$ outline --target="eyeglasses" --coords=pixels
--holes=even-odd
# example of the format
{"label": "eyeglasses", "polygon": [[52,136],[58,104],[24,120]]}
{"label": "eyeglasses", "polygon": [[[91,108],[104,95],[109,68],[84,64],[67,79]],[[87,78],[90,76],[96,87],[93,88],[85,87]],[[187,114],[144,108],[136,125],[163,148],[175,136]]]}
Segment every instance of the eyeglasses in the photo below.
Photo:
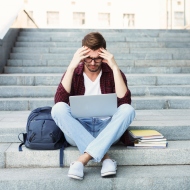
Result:
{"label": "eyeglasses", "polygon": [[101,63],[103,59],[104,58],[99,57],[95,58],[88,57],[83,60],[88,63],[90,63],[92,62],[93,59],[95,63]]}

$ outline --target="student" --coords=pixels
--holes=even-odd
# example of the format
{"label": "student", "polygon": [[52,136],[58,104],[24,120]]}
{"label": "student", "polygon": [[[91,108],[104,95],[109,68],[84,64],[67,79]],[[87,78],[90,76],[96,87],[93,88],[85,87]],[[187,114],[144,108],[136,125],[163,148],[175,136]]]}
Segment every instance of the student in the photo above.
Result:
{"label": "student", "polygon": [[[117,164],[115,160],[111,159],[107,152],[111,146],[113,144],[117,142],[133,120],[135,116],[135,112],[131,105],[131,94],[129,89],[128,89],[126,77],[119,68],[115,60],[113,55],[106,50],[106,41],[100,33],[96,32],[93,32],[86,35],[82,41],[82,47],[77,50],[67,69],[62,78],[55,95],[55,104],[52,109],[52,117],[63,132],[68,143],[73,146],[77,146],[81,154],[77,161],[71,163],[68,175],[69,177],[82,180],[84,176],[83,170],[85,165],[91,160],[102,163],[101,175],[102,177],[116,174]],[[100,118],[75,118],[72,116],[69,104],[69,96],[78,95],[87,95],[106,94],[108,93],[116,93],[118,105],[117,112],[111,117],[102,119]]]}

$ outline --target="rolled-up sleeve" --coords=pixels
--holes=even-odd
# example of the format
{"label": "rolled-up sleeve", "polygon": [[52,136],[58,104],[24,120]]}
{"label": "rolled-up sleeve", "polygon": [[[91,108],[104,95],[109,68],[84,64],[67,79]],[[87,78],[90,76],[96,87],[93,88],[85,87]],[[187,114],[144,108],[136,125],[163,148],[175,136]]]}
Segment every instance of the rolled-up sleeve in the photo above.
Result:
{"label": "rolled-up sleeve", "polygon": [[54,97],[54,101],[56,105],[57,102],[64,102],[68,104],[69,103],[69,99],[70,93],[67,92],[63,86],[61,82],[58,86],[56,93]]}
{"label": "rolled-up sleeve", "polygon": [[131,104],[131,93],[129,89],[128,89],[125,95],[123,96],[125,97],[119,98],[118,99],[118,107],[123,104],[127,104],[125,103],[130,104]]}
{"label": "rolled-up sleeve", "polygon": [[131,104],[131,93],[129,89],[127,84],[127,80],[124,74],[122,73],[124,72],[121,72],[123,79],[127,87],[127,91],[124,96],[125,97],[119,98],[118,99],[118,107],[123,104],[127,104],[125,103],[130,104]]}

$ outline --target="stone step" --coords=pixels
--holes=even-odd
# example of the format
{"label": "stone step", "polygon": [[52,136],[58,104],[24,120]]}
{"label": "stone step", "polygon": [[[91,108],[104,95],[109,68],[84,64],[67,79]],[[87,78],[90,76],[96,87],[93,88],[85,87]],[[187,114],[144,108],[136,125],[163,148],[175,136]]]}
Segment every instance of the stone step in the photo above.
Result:
{"label": "stone step", "polygon": [[[63,37],[61,36],[57,36],[56,34],[54,35],[47,37],[49,36],[36,36],[32,37],[18,36],[17,39],[18,42],[63,42],[67,41],[72,42],[82,42],[82,40],[84,37],[84,35],[68,37],[67,36]],[[106,37],[106,36],[104,37],[106,41],[119,42],[124,42],[126,41],[126,37],[125,36],[121,36],[117,35],[119,36],[110,36]],[[146,39],[146,38],[142,41],[150,41],[152,40]],[[188,40],[188,38],[186,42],[190,42]],[[184,42],[183,39],[182,42]],[[179,41],[181,41],[180,39]]]}
{"label": "stone step", "polygon": [[[130,126],[129,129],[153,129],[157,130],[163,134],[169,141],[184,140],[189,140],[190,126],[189,127],[190,117],[190,109],[183,109],[179,110],[173,109],[163,109],[161,110],[136,110],[136,116],[134,120]],[[30,111],[0,111],[0,141],[1,143],[5,143],[20,142],[18,138],[18,134],[26,132],[26,127],[27,119],[30,113]]]}
{"label": "stone step", "polygon": [[[121,66],[120,68],[124,73],[133,74],[138,74],[136,73],[143,74],[177,74],[184,73],[189,74],[190,72],[190,67],[131,67]],[[66,71],[67,67],[55,67],[57,66],[51,67],[52,66],[46,67],[41,67],[43,66],[37,67],[17,67],[5,66],[4,69],[4,73],[6,74],[11,73],[9,74],[18,73],[57,73],[63,73]]]}
{"label": "stone step", "polygon": [[93,32],[98,30],[100,32],[113,32],[136,33],[156,33],[160,32],[171,33],[189,33],[189,30],[169,29],[96,29],[98,28],[91,29],[87,29],[79,28],[75,29],[71,28],[67,29],[68,28],[42,28],[34,28],[36,29],[30,28],[23,28],[22,27],[21,32]]}
{"label": "stone step", "polygon": [[[68,67],[68,66],[71,61],[72,60],[64,60],[66,59],[58,60],[27,60],[9,59],[7,62],[7,66],[12,66],[16,67],[17,66],[21,67],[36,66],[36,67],[43,66],[64,66]],[[160,65],[167,66],[167,65],[172,66],[190,66],[190,60],[178,60],[180,61],[172,60],[163,60],[163,62],[162,63],[160,59],[160,64]],[[138,66],[143,65],[143,63],[137,61],[129,60],[116,60],[119,66],[135,66],[135,61]],[[144,62],[150,65],[158,66],[159,62],[159,61],[153,60],[152,59],[152,63],[147,61]]]}
{"label": "stone step", "polygon": [[[188,37],[179,38],[175,37],[153,37],[149,36],[143,37],[128,36],[123,36],[117,35],[119,36],[106,36],[104,37],[106,41],[111,42],[109,41],[116,42],[150,42],[154,41],[159,42],[190,42],[190,38]],[[75,36],[71,37],[73,38],[64,37],[60,37],[55,34],[50,37],[46,36],[40,37],[41,36],[32,37],[18,36],[17,39],[18,42],[62,42],[66,41],[75,42],[81,42],[84,36],[85,35]]]}
{"label": "stone step", "polygon": [[180,165],[176,166],[168,165],[163,166],[124,166],[118,167],[117,175],[113,177],[101,178],[100,173],[101,167],[85,167],[85,176],[83,181],[81,181],[67,178],[68,168],[26,168],[0,169],[0,185],[1,189],[11,190],[14,189],[36,190],[43,189],[52,189],[60,190],[64,189],[71,190],[114,190],[140,190],[138,189],[145,190],[149,189],[153,190],[160,189],[175,190],[184,189],[184,190],[189,188],[190,184],[189,178],[190,178],[190,165]]}
{"label": "stone step", "polygon": [[[189,155],[190,157],[190,141],[168,141],[168,147],[163,149],[157,148],[140,148],[136,149],[127,147],[122,145],[115,145],[111,147],[108,153],[113,159],[117,160],[118,166],[123,166],[132,165],[130,166],[139,165],[139,166],[146,165],[186,165],[190,164]],[[4,160],[6,160],[6,165],[3,167],[10,168],[42,168],[59,167],[59,150],[33,150],[26,148],[24,145],[22,153],[18,151],[19,143],[5,143],[8,145],[6,150],[4,153]],[[78,151],[77,147],[70,147],[65,148],[64,155],[64,166],[69,166],[71,162],[75,161],[80,155],[79,151]],[[101,165],[93,162],[89,162],[87,166],[98,166]],[[141,159],[145,157],[147,159]]]}
{"label": "stone step", "polygon": [[[110,48],[108,46],[107,50],[110,52],[117,53],[174,53],[186,53],[184,54],[190,53],[190,49],[188,48],[128,48],[122,47],[124,48],[119,48],[119,49],[114,47]],[[45,47],[47,48],[37,47],[14,47],[13,49],[13,53],[40,53],[38,54],[44,53],[48,53],[52,54],[57,53],[70,53],[74,54],[76,51],[76,47],[72,48],[64,47],[66,48],[49,47],[51,48]]]}
{"label": "stone step", "polygon": [[[190,47],[190,43],[186,42],[158,42],[155,41],[151,42],[107,42],[107,47],[112,48],[110,47],[115,47],[124,48],[122,47],[131,48],[186,48]],[[81,42],[16,42],[15,45],[15,47],[75,47],[76,49],[82,45]]]}
{"label": "stone step", "polygon": [[[117,63],[119,67],[126,67],[124,66],[131,67],[189,67],[190,65],[190,60],[116,60]],[[27,60],[9,59],[7,62],[7,66],[11,66],[16,67],[16,66],[23,67],[33,66],[31,67],[37,66],[35,67],[44,66],[68,66],[71,60],[67,60],[61,59],[63,60]]]}
{"label": "stone step", "polygon": [[[132,37],[130,36],[144,37],[148,37],[146,36],[153,37],[190,37],[190,33],[186,32],[182,32],[174,33],[162,31],[158,32],[151,31],[147,32],[148,31],[142,32],[141,32],[133,30],[131,31],[130,30],[123,32],[119,31],[111,32],[106,31],[102,31],[101,34],[104,36],[115,36],[119,35]],[[87,31],[82,32],[70,31],[66,31],[48,32],[31,32],[21,31],[19,34],[19,36],[27,36],[31,37],[42,36],[57,36],[68,37],[79,36],[83,36],[87,34],[89,32]]]}
{"label": "stone step", "polygon": [[[190,58],[190,54],[186,53],[178,53],[174,54],[170,53],[127,53],[123,54],[119,53],[115,53],[114,56],[117,61],[118,59],[125,60],[189,60]],[[66,54],[52,53],[53,54],[47,53],[11,53],[10,55],[10,59],[18,59],[22,60],[26,59],[31,60],[61,60],[59,59],[71,60],[73,57],[73,53],[68,53],[65,55]]]}
{"label": "stone step", "polygon": [[[127,39],[132,38],[134,42],[134,38],[143,38],[143,41],[157,41],[158,38],[160,42],[161,41],[173,41],[174,38],[183,38],[187,39],[190,37],[190,33],[177,33],[179,34],[172,33],[174,34],[167,33],[169,34],[161,33],[157,33],[159,34],[154,33],[150,34],[152,33],[147,34],[145,33],[121,33],[117,32],[113,33],[104,32],[100,33],[102,34],[106,41],[126,41],[132,41],[130,40]],[[25,34],[21,33],[18,37],[18,41],[36,41],[35,38],[41,38],[41,42],[43,38],[43,41],[54,41],[54,38],[57,42],[57,39],[60,39],[60,41],[69,41],[64,39],[68,38],[75,39],[77,40],[75,41],[82,41],[83,37],[88,33],[69,33],[67,32],[63,33],[59,32],[47,33],[31,33],[33,32]],[[28,40],[28,38],[32,38],[32,40]],[[173,39],[171,40],[167,40],[167,38],[169,39]]]}
{"label": "stone step", "polygon": [[[45,37],[56,37],[54,36],[61,38],[63,37],[64,39],[65,37],[70,38],[77,37],[82,38],[87,34],[90,32],[60,32],[58,31],[56,32],[22,32],[19,33],[19,37]],[[105,37],[103,38],[110,37],[119,37],[117,36],[128,37],[160,37],[160,34],[158,33],[142,33],[136,32],[132,33],[114,32],[105,31],[100,33]],[[189,33],[180,33],[179,32],[179,36],[184,37],[189,37],[190,35]],[[167,36],[169,35],[169,37],[177,37],[178,35],[178,34],[174,34],[172,35],[168,34]],[[161,37],[163,36],[161,33]]]}
{"label": "stone step", "polygon": [[[0,98],[5,98],[24,97],[37,97],[35,98],[42,97],[54,97],[57,87],[58,86],[0,86]],[[133,96],[143,96],[147,97],[152,96],[190,96],[190,85],[181,85],[175,86],[171,85],[173,86],[129,86],[129,88]]]}
{"label": "stone step", "polygon": [[[164,53],[181,54],[185,53],[184,54],[188,53],[187,54],[190,52],[190,49],[188,48],[130,48],[129,51],[131,53],[135,53],[133,54],[138,53]],[[125,50],[120,50],[123,51]],[[127,54],[127,49],[126,52]]]}
{"label": "stone step", "polygon": [[[128,85],[132,86],[137,85],[150,85],[148,86],[154,85],[158,86],[163,85],[190,85],[190,74],[126,74]],[[37,85],[51,86],[58,85],[61,80],[62,74],[2,74],[4,75],[0,75],[0,85],[11,86],[9,85],[28,86],[39,86]]]}
{"label": "stone step", "polygon": [[159,33],[159,37],[176,37],[177,38],[182,37],[182,38],[186,37],[190,37],[190,34],[187,30],[187,33],[183,32],[174,33],[168,32],[161,32]]}
{"label": "stone step", "polygon": [[[140,96],[136,97],[132,97],[132,106],[137,110],[158,109],[190,109],[190,97],[188,96],[161,96]],[[54,105],[54,101],[53,98],[46,98],[42,97],[44,98],[0,98],[0,111],[17,111],[32,110],[38,107],[45,106],[50,106]]]}
{"label": "stone step", "polygon": [[[115,53],[114,56],[116,60],[189,60],[190,58],[190,54],[186,53],[174,53],[176,54],[170,53],[124,53],[126,54]],[[34,54],[28,53],[11,53],[10,55],[10,59],[18,59],[22,60],[26,59],[31,60],[61,60],[59,59],[71,60],[73,56],[73,54],[71,53],[65,55],[63,54],[54,53],[50,54],[46,53],[47,54],[39,53],[32,53]]]}

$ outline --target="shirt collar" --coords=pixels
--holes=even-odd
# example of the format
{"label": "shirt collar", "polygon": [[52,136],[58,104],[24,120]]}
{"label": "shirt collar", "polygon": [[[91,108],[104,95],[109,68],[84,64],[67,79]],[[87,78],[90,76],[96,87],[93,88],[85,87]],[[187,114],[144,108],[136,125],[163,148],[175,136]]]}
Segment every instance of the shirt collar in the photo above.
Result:
{"label": "shirt collar", "polygon": [[[79,65],[75,70],[75,74],[80,75],[82,75],[84,70],[84,63],[80,63]],[[107,72],[112,72],[111,68],[107,65],[108,64],[103,62],[101,66],[102,72],[102,73]]]}

